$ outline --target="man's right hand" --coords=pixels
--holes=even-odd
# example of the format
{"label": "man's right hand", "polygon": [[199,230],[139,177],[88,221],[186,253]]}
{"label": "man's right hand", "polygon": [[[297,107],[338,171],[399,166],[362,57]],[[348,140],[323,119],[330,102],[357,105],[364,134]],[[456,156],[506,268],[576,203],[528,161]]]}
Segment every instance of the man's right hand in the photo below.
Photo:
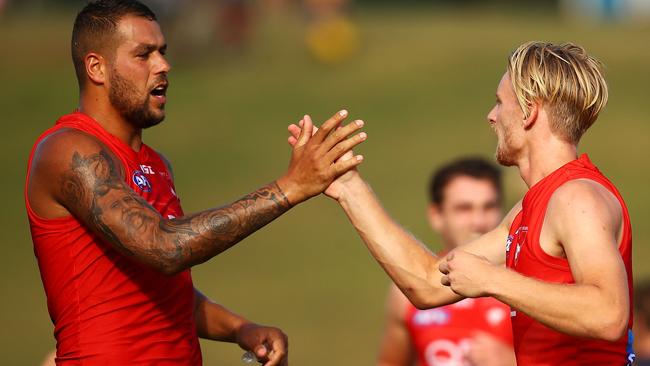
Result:
{"label": "man's right hand", "polygon": [[319,130],[314,126],[309,116],[303,118],[301,128],[296,126],[296,132],[291,161],[287,174],[278,180],[278,184],[291,204],[294,205],[327,190],[326,194],[331,195],[336,193],[331,184],[339,177],[352,170],[362,162],[363,157],[352,154],[352,148],[365,140],[367,135],[363,132],[347,138],[363,126],[363,121],[355,121],[345,126],[339,127],[347,115],[347,111],[343,110],[337,113],[324,123]]}
{"label": "man's right hand", "polygon": [[[361,179],[355,165],[353,167],[338,177],[325,189],[324,194],[336,200],[339,200],[346,183],[354,179]],[[310,117],[307,115],[297,124],[292,124],[287,127],[290,134],[287,142],[295,149],[300,143],[305,144],[308,140],[300,139],[304,130],[305,125],[312,126],[312,136],[318,132],[319,128],[313,125]],[[350,149],[336,160],[341,162],[356,158],[352,149]],[[364,125],[362,120],[357,120],[351,123],[356,123],[360,126]]]}

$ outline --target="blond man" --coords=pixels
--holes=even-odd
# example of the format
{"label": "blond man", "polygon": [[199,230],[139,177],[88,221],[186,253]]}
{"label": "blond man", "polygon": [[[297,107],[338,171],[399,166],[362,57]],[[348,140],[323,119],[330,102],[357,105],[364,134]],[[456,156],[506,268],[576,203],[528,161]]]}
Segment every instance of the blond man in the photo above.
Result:
{"label": "blond man", "polygon": [[[515,351],[518,365],[628,365],[634,357],[628,344],[631,340],[630,290],[632,278],[631,257],[632,246],[630,220],[624,201],[612,183],[598,171],[585,154],[578,156],[577,145],[582,135],[596,120],[607,100],[607,85],[602,75],[600,63],[577,45],[532,42],[521,45],[509,58],[507,68],[498,86],[496,104],[487,117],[498,138],[496,158],[503,165],[517,167],[529,190],[496,228],[444,257],[437,257],[390,218],[367,185],[355,171],[341,176],[325,192],[338,201],[372,254],[409,300],[419,308],[430,308],[456,302],[464,298],[490,296],[510,305]],[[295,134],[297,125],[289,129]]]}

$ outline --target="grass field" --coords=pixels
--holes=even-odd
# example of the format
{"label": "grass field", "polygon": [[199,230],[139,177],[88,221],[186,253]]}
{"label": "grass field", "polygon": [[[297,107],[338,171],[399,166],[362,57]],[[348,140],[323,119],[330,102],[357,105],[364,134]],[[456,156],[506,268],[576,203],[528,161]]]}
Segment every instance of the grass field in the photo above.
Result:
{"label": "grass field", "polygon": [[[650,206],[649,186],[650,124],[648,25],[590,24],[557,18],[552,15],[461,10],[409,9],[361,9],[356,14],[362,41],[360,50],[349,63],[327,68],[311,60],[303,49],[299,17],[268,18],[257,26],[257,39],[246,52],[234,55],[208,51],[189,61],[174,54],[174,43],[170,44],[170,56],[174,62],[166,123],[145,133],[145,142],[162,150],[173,161],[177,187],[186,212],[224,204],[278,177],[287,166],[286,126],[309,112],[320,122],[340,108],[348,108],[354,118],[364,118],[370,139],[358,150],[367,157],[361,170],[395,218],[435,250],[437,243],[425,220],[425,182],[432,168],[460,154],[493,155],[495,140],[485,120],[508,53],[521,42],[534,39],[579,42],[605,63],[611,90],[609,106],[579,146],[619,187],[628,204],[634,227],[634,270],[637,279],[649,276]],[[193,270],[196,285],[215,300],[259,322],[281,326],[290,336],[292,365],[371,365],[375,357],[388,279],[370,257],[338,207],[323,196],[298,207],[234,248]],[[26,160],[35,136],[76,105],[76,84],[67,54],[73,11],[40,17],[0,19],[0,119],[3,128],[0,161],[6,172],[0,183],[5,208],[0,213],[4,249],[0,269],[1,302],[0,363],[4,365],[35,365],[55,343],[29,235],[22,195]],[[203,342],[205,365],[238,365],[241,352],[235,345]],[[507,170],[510,204],[519,199],[523,192],[515,170]]]}

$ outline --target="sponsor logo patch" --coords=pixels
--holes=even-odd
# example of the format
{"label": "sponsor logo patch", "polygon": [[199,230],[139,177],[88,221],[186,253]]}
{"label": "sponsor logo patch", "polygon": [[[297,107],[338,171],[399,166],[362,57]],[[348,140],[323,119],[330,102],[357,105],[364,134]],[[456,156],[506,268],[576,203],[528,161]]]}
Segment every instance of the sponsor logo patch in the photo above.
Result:
{"label": "sponsor logo patch", "polygon": [[427,310],[420,310],[414,315],[413,319],[413,323],[418,326],[435,325],[442,325],[447,324],[450,320],[450,314],[446,311],[442,309],[429,309]]}
{"label": "sponsor logo patch", "polygon": [[137,170],[133,172],[132,179],[135,185],[141,190],[145,192],[149,192],[153,189],[152,188],[150,183],[142,171]]}

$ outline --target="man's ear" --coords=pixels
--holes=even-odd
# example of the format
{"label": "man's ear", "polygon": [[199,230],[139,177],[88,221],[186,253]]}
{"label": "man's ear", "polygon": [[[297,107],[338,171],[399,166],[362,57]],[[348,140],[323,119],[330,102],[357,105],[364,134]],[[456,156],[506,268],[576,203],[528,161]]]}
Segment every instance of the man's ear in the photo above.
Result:
{"label": "man's ear", "polygon": [[434,231],[439,232],[442,230],[443,224],[443,219],[440,210],[439,206],[433,203],[428,205],[427,215],[430,225]]}
{"label": "man's ear", "polygon": [[86,73],[90,81],[95,84],[100,85],[105,84],[107,79],[107,75],[106,71],[107,67],[107,60],[102,56],[96,53],[90,53],[85,56],[84,61],[85,65]]}
{"label": "man's ear", "polygon": [[533,127],[536,122],[539,115],[540,110],[542,107],[542,103],[539,101],[533,101],[528,103],[529,115],[527,118],[524,118],[523,125],[524,129],[528,130],[529,129]]}

